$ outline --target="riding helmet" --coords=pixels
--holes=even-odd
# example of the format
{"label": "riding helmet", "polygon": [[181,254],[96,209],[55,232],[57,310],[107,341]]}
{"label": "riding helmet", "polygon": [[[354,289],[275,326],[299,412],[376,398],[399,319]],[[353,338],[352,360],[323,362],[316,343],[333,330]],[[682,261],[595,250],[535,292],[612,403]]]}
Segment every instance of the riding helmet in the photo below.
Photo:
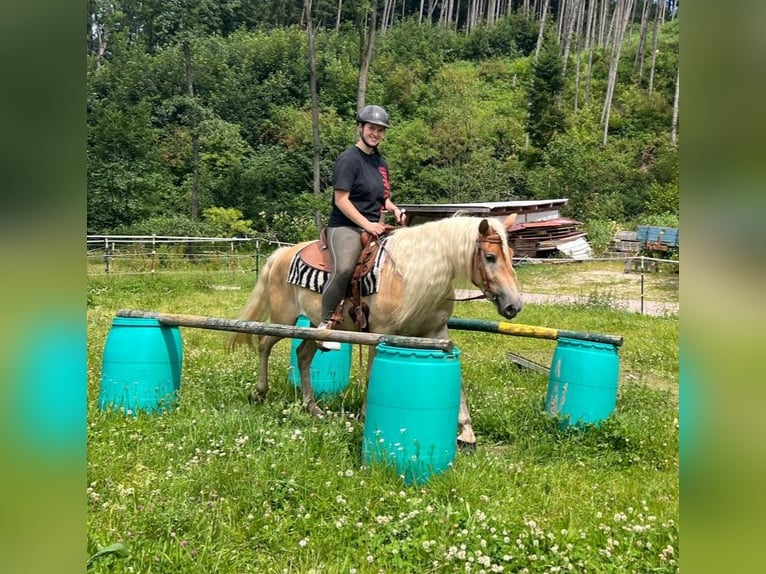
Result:
{"label": "riding helmet", "polygon": [[386,128],[390,128],[389,121],[389,114],[382,107],[375,105],[367,105],[357,114],[357,123],[368,123],[378,125]]}

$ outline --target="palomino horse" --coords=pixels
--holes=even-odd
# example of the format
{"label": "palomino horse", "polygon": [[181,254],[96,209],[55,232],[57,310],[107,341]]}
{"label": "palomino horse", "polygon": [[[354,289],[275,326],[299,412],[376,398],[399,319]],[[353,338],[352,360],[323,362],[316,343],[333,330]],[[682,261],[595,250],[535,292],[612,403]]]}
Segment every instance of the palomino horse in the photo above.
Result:
{"label": "palomino horse", "polygon": [[[398,229],[390,235],[385,245],[385,260],[382,266],[378,292],[363,298],[369,307],[369,330],[375,333],[448,339],[447,322],[453,310],[455,284],[468,278],[497,309],[498,313],[508,320],[514,317],[522,310],[522,301],[512,265],[512,251],[507,242],[507,233],[516,218],[514,213],[503,221],[473,217],[455,217]],[[306,315],[314,326],[319,323],[321,311],[321,294],[286,282],[292,259],[307,243],[279,248],[269,257],[238,319],[294,325],[300,314]],[[313,414],[320,414],[310,383],[310,364],[318,348],[312,340],[304,340],[296,350],[304,407]],[[268,360],[272,347],[282,338],[275,336],[258,336],[260,371],[257,386],[250,396],[251,401],[263,401],[268,391]],[[461,385],[458,443],[470,446],[476,443],[464,391]],[[236,333],[230,337],[230,347],[246,343],[252,346],[252,334]],[[347,311],[348,302],[343,312],[344,322],[338,328],[346,330],[357,330]]]}

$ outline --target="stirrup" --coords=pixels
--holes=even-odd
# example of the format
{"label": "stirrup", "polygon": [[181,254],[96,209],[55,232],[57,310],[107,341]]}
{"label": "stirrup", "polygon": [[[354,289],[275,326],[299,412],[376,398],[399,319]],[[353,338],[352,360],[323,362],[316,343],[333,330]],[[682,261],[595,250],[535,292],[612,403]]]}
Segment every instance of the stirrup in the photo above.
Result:
{"label": "stirrup", "polygon": [[[320,351],[327,351],[340,350],[342,345],[339,342],[333,341],[314,340],[315,344],[316,344]],[[331,330],[334,326],[332,321],[322,321],[317,325],[316,330]]]}

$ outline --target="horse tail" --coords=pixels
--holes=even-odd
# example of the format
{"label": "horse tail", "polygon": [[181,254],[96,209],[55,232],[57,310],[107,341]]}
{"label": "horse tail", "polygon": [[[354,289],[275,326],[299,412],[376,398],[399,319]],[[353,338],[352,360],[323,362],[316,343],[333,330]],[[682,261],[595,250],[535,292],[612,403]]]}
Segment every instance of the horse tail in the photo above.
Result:
{"label": "horse tail", "polygon": [[[256,283],[243,309],[238,317],[239,320],[264,322],[270,315],[270,303],[269,299],[270,277],[273,266],[283,251],[287,249],[283,247],[276,250],[267,260],[263,268],[259,273]],[[230,351],[241,345],[245,344],[252,348],[254,347],[253,334],[236,332],[230,335],[227,346]]]}

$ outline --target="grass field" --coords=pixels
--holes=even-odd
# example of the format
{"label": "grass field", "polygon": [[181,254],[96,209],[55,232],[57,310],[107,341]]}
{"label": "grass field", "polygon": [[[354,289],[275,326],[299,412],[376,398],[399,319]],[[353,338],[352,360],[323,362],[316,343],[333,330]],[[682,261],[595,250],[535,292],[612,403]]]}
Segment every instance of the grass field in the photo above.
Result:
{"label": "grass field", "polygon": [[[453,331],[454,342],[462,349],[462,370],[479,445],[474,453],[459,453],[452,468],[421,486],[405,486],[392,469],[360,465],[362,426],[357,417],[362,401],[355,348],[349,389],[325,404],[328,414],[320,420],[302,413],[297,392],[287,381],[289,342],[278,344],[272,357],[271,390],[267,403],[251,407],[246,398],[257,375],[257,359],[246,351],[226,354],[224,333],[182,328],[185,360],[178,406],[162,416],[126,416],[97,409],[102,349],[116,309],[130,308],[235,318],[253,284],[250,272],[212,272],[189,274],[93,276],[88,279],[88,556],[116,541],[125,544],[127,557],[108,555],[93,562],[91,572],[209,573],[634,572],[676,572],[678,557],[678,317],[648,317],[610,309],[595,298],[580,305],[527,305],[516,321],[528,324],[622,335],[620,386],[616,413],[598,428],[563,430],[542,412],[547,382],[546,375],[520,370],[505,357],[509,350],[548,365],[556,342]],[[486,302],[458,303],[455,316],[499,320]],[[522,280],[545,282],[524,270]]]}

